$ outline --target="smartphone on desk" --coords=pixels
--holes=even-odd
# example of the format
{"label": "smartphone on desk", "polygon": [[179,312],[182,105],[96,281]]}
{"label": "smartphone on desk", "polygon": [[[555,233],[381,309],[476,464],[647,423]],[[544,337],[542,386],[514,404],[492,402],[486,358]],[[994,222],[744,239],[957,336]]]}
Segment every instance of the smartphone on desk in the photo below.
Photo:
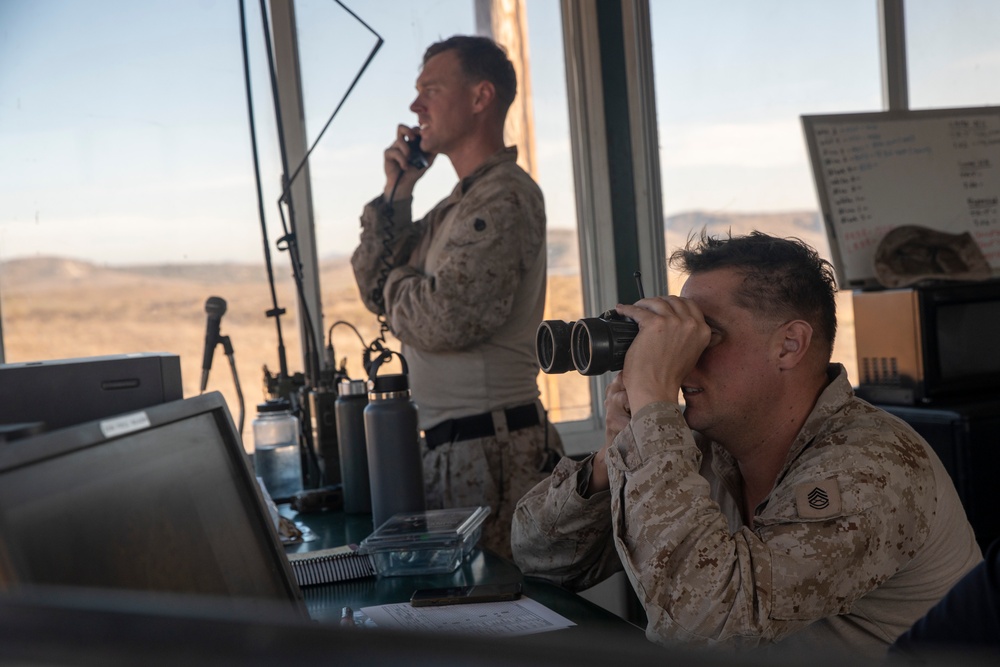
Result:
{"label": "smartphone on desk", "polygon": [[417,607],[424,606],[438,606],[458,604],[503,601],[512,601],[520,598],[522,593],[522,583],[509,583],[507,584],[488,584],[469,586],[416,590],[410,599],[411,606]]}

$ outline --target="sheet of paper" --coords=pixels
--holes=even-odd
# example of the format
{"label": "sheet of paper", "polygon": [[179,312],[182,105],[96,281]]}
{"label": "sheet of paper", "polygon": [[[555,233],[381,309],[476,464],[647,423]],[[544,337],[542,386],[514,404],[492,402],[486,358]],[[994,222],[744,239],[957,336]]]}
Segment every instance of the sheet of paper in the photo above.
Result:
{"label": "sheet of paper", "polygon": [[437,632],[451,632],[491,637],[526,635],[562,629],[576,624],[533,600],[523,597],[517,601],[463,604],[434,607],[413,607],[408,603],[393,604],[363,608],[362,610],[378,627]]}

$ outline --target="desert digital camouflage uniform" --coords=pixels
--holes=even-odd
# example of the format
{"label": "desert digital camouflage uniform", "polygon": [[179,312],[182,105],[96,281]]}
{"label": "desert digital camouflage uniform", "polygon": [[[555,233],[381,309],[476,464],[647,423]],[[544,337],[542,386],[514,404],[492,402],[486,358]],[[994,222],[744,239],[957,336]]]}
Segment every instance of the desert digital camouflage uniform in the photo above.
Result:
{"label": "desert digital camouflage uniform", "polygon": [[528,493],[516,509],[512,539],[515,560],[526,574],[542,576],[574,589],[587,588],[623,567],[648,616],[647,637],[662,643],[681,641],[701,644],[823,646],[878,656],[982,558],[950,477],[928,445],[907,424],[855,397],[843,366],[833,365],[831,379],[794,442],[773,491],[753,512],[753,526],[743,523],[741,477],[733,459],[721,447],[691,432],[676,404],[656,403],[641,408],[612,444],[607,459],[611,489],[585,500],[591,465],[563,459],[550,478]]}
{"label": "desert digital camouflage uniform", "polygon": [[492,412],[497,436],[449,443],[424,453],[425,487],[429,508],[486,504],[492,509],[483,531],[485,546],[510,556],[510,520],[516,500],[547,474],[540,472],[547,449],[563,451],[555,430],[539,425],[508,433],[502,409],[538,403],[537,366],[534,350],[535,333],[542,317],[546,283],[545,217],[543,197],[536,183],[516,164],[517,148],[505,148],[483,163],[420,221],[411,222],[411,200],[397,201],[389,215],[382,196],[369,203],[363,211],[361,242],[351,260],[362,298],[369,309],[378,313],[377,293],[385,259],[392,268],[385,276],[384,301],[388,323],[403,345],[402,352],[408,364],[412,395],[418,407],[420,428],[425,430],[450,419]]}
{"label": "desert digital camouflage uniform", "polygon": [[545,450],[546,427],[549,432],[548,446],[561,453],[562,447],[557,431],[551,424],[540,425],[509,432],[504,426],[503,410],[494,411],[494,423],[500,426],[495,436],[441,445],[433,450],[423,449],[423,461],[428,507],[464,507],[489,504],[491,513],[483,527],[482,544],[500,555],[511,558],[510,538],[513,512],[520,498],[548,476],[548,455]]}

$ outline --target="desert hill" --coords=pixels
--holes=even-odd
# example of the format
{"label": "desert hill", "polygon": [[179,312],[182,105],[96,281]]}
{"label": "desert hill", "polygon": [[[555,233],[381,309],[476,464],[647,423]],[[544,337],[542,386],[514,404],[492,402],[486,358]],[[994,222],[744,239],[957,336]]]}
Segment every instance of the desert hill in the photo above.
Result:
{"label": "desert hill", "polygon": [[[0,280],[5,287],[19,290],[39,290],[84,283],[90,286],[119,284],[123,281],[130,283],[138,280],[150,285],[160,281],[202,284],[266,284],[266,271],[260,264],[251,263],[119,265],[107,266],[76,259],[43,256],[13,259],[0,263]],[[826,239],[819,214],[811,211],[798,211],[778,213],[716,213],[697,211],[666,217],[664,227],[667,247],[682,245],[690,233],[704,230],[711,235],[742,234],[757,229],[781,236],[795,236],[813,245],[822,252],[826,253]],[[550,272],[562,275],[579,271],[579,247],[576,230],[564,228],[551,228],[548,233],[548,260]],[[343,255],[327,255],[321,261],[321,286],[324,292],[329,289],[339,290],[344,284],[353,282],[348,257]],[[278,283],[291,282],[291,271],[283,254],[273,257],[275,278]]]}
{"label": "desert hill", "polygon": [[809,243],[824,238],[825,233],[820,216],[816,211],[797,211],[774,213],[716,213],[697,211],[670,216],[665,219],[665,228],[668,238],[678,235],[685,238],[689,230],[699,231],[703,229],[711,235],[723,235],[731,230],[734,235],[745,234],[753,230],[759,230],[783,237],[797,237]]}
{"label": "desert hill", "polygon": [[[273,307],[265,269],[261,264],[181,264],[108,266],[75,259],[52,257],[34,257],[0,262],[0,283],[5,361],[14,362],[138,352],[169,352],[181,355],[185,397],[198,394],[206,318],[204,304],[209,295],[223,297],[228,305],[220,331],[231,338],[239,381],[246,400],[246,433],[255,412],[255,404],[264,399],[263,367],[274,373],[279,367],[278,325],[264,314]],[[338,366],[344,359],[351,377],[362,377],[361,358],[365,346],[378,336],[378,320],[360,303],[349,262],[346,256],[329,256],[320,262],[325,346],[331,333]],[[711,234],[740,234],[756,229],[802,238],[825,253],[825,240],[817,213],[727,214],[692,212],[665,219],[666,248],[682,244],[690,231],[704,228]],[[582,316],[578,242],[575,229],[549,229],[548,254],[550,277],[548,318],[573,319]],[[279,320],[289,371],[302,371],[296,302],[287,255],[273,257],[278,306],[288,310]],[[234,417],[238,418],[235,382],[221,347],[217,350],[207,389],[223,391]],[[559,378],[559,403],[568,415],[589,413],[589,404],[577,397],[587,384],[568,374]],[[848,303],[842,307],[840,345],[849,344],[846,359],[853,363],[853,333]]]}

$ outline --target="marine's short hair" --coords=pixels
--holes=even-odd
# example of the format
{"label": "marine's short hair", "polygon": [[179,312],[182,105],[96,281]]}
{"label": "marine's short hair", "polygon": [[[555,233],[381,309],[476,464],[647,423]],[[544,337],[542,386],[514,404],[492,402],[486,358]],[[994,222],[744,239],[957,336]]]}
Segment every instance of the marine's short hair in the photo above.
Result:
{"label": "marine's short hair", "polygon": [[494,85],[502,114],[506,114],[516,95],[517,83],[515,69],[504,48],[493,40],[482,36],[456,35],[433,44],[426,49],[423,58],[423,64],[427,63],[431,58],[445,51],[453,50],[458,57],[464,72],[471,82],[488,81]]}
{"label": "marine's short hair", "polygon": [[670,255],[669,263],[691,275],[724,268],[734,268],[743,275],[745,281],[734,296],[737,305],[768,318],[802,319],[811,325],[819,342],[825,345],[827,355],[831,355],[836,333],[836,282],[834,267],[806,243],[796,238],[780,238],[757,231],[741,236],[713,237],[702,231],[701,235],[689,237],[686,247],[677,250]]}

